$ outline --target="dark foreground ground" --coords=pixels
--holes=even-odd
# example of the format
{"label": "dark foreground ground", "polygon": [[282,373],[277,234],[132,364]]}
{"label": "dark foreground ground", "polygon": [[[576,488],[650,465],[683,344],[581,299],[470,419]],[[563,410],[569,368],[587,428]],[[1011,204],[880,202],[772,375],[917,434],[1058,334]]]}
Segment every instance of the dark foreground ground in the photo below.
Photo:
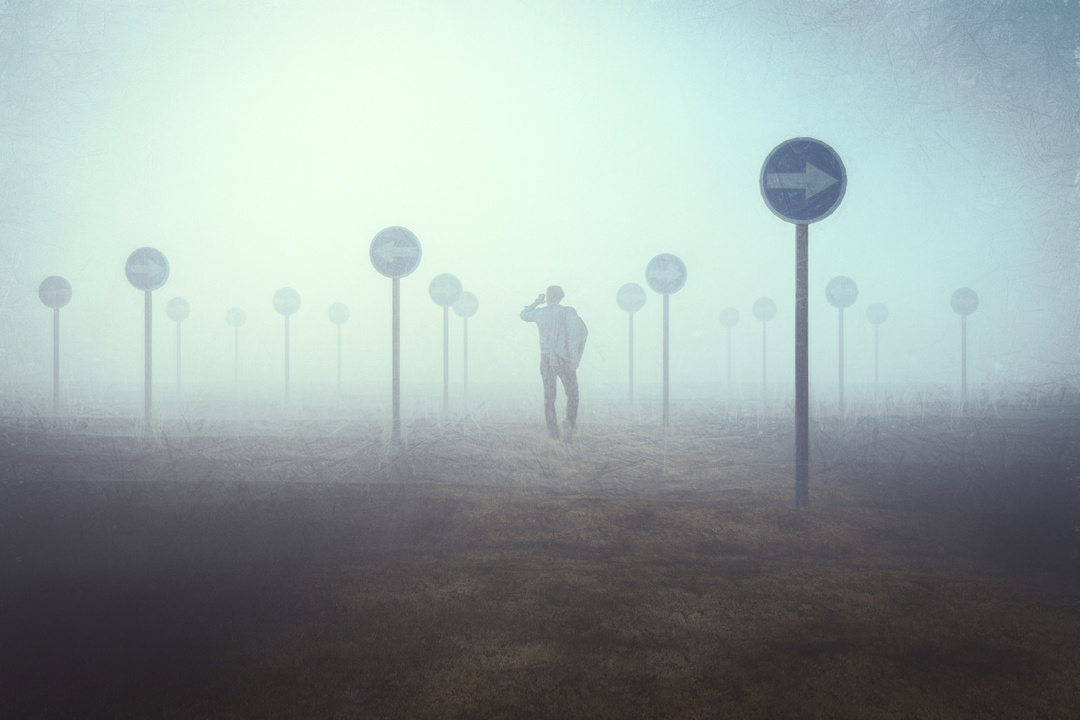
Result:
{"label": "dark foreground ground", "polygon": [[532,425],[466,423],[410,427],[405,455],[389,457],[379,424],[323,422],[276,428],[179,423],[142,438],[102,423],[69,422],[57,428],[23,420],[0,425],[0,718],[54,718],[1062,718],[1080,717],[1080,431],[1074,418],[886,418],[820,422],[815,426],[810,508],[795,509],[788,423],[702,417],[678,419],[681,430],[602,422],[583,429],[573,446],[551,443]]}

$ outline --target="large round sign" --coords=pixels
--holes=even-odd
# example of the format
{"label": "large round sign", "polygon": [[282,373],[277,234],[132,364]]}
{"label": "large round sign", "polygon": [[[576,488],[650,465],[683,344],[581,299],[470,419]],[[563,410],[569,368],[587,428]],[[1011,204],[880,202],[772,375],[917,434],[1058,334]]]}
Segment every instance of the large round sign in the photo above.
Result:
{"label": "large round sign", "polygon": [[727,307],[720,311],[719,319],[721,324],[725,327],[730,328],[737,325],[740,317],[738,310],[732,307]]}
{"label": "large round sign", "polygon": [[462,285],[460,281],[455,275],[444,273],[435,276],[431,281],[429,285],[429,295],[436,304],[442,307],[449,307],[453,305],[462,292]]}
{"label": "large round sign", "polygon": [[887,320],[889,314],[885,305],[881,303],[871,303],[866,310],[866,316],[868,321],[875,325],[879,325],[883,323]]}
{"label": "large round sign", "polygon": [[684,285],[687,273],[685,265],[681,259],[672,254],[665,253],[656,256],[648,264],[646,270],[646,280],[650,288],[656,292],[665,295],[675,293]]}
{"label": "large round sign", "polygon": [[771,320],[776,316],[777,308],[775,301],[768,297],[761,297],[755,301],[752,310],[755,318],[762,322],[767,322]]}
{"label": "large round sign", "polygon": [[50,308],[56,309],[64,307],[70,301],[72,294],[72,288],[69,282],[64,278],[60,276],[49,276],[43,280],[39,287],[39,297],[44,304]]}
{"label": "large round sign", "polygon": [[636,283],[626,283],[620,287],[617,292],[616,299],[619,306],[624,312],[633,313],[639,311],[644,305],[646,301],[646,294],[643,287]]}
{"label": "large round sign", "polygon": [[812,138],[795,138],[780,144],[769,153],[762,167],[760,179],[761,193],[768,208],[781,219],[798,224],[808,224],[825,218],[838,207],[846,191],[846,171],[840,157],[830,146]]}
{"label": "large round sign", "polygon": [[382,275],[392,278],[402,278],[413,272],[419,264],[421,256],[421,248],[417,238],[409,229],[393,226],[381,230],[372,240],[369,250],[369,257],[376,270]]}
{"label": "large round sign", "polygon": [[350,318],[350,310],[344,303],[333,303],[328,310],[328,317],[331,322],[336,325],[342,325]]}
{"label": "large round sign", "polygon": [[971,288],[964,287],[958,289],[952,294],[951,301],[952,309],[958,314],[966,316],[975,312],[979,304],[979,299],[977,293]]}
{"label": "large round sign", "polygon": [[244,310],[238,307],[233,307],[228,310],[226,314],[226,321],[229,326],[233,328],[238,328],[244,325],[246,321],[246,314]]}
{"label": "large round sign", "polygon": [[850,277],[844,276],[837,276],[828,283],[826,289],[826,296],[829,303],[834,307],[841,309],[847,308],[854,304],[858,296],[858,289],[856,284]]}
{"label": "large round sign", "polygon": [[127,259],[125,266],[125,274],[130,284],[139,290],[150,291],[160,288],[167,281],[169,274],[169,263],[163,254],[155,248],[149,247],[142,247],[132,252]]}
{"label": "large round sign", "polygon": [[297,291],[290,287],[283,287],[277,291],[273,297],[273,307],[279,313],[286,316],[291,315],[297,312],[300,306],[300,297]]}
{"label": "large round sign", "polygon": [[479,305],[477,296],[470,292],[464,290],[453,305],[453,309],[456,314],[464,319],[475,315],[478,310]]}
{"label": "large round sign", "polygon": [[183,298],[177,297],[171,299],[166,306],[166,312],[169,318],[177,322],[181,322],[189,317],[191,308],[187,300]]}

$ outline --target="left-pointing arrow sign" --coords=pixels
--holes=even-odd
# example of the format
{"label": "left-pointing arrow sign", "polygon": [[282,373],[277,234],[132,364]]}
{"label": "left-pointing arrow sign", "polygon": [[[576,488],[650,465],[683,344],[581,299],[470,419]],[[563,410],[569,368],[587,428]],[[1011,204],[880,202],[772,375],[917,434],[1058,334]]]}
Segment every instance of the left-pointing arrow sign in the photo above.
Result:
{"label": "left-pointing arrow sign", "polygon": [[839,179],[832,176],[807,161],[804,173],[765,173],[766,189],[791,190],[804,190],[806,201],[839,182]]}

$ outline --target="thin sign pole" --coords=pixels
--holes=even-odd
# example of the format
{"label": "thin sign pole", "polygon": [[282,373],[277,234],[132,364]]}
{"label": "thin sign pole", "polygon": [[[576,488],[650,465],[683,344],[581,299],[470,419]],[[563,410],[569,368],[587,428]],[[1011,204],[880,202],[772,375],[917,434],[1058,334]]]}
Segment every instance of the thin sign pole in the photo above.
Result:
{"label": "thin sign pole", "polygon": [[337,393],[340,398],[341,392],[341,355],[342,333],[341,325],[339,323],[337,326],[337,374],[336,381]]}
{"label": "thin sign pole", "polygon": [[795,356],[796,461],[796,506],[803,507],[808,506],[809,454],[808,347],[808,224],[796,224],[796,319]]}
{"label": "thin sign pole", "polygon": [[234,389],[238,396],[239,390],[239,365],[238,361],[239,343],[239,327],[234,328]]}
{"label": "thin sign pole", "polygon": [[961,315],[961,373],[962,395],[962,401],[966,406],[967,398],[966,341],[966,315]]}
{"label": "thin sign pole", "polygon": [[53,339],[54,343],[53,362],[53,413],[54,417],[59,416],[60,371],[60,336],[59,325],[60,321],[59,308],[53,308]]}
{"label": "thin sign pole", "polygon": [[178,320],[176,323],[176,373],[177,393],[181,393],[181,324]]}
{"label": "thin sign pole", "polygon": [[448,413],[449,393],[449,312],[449,306],[443,306],[444,321],[443,326],[443,377],[444,381],[443,396],[443,413],[444,417]]}
{"label": "thin sign pole", "polygon": [[662,423],[664,427],[669,426],[669,294],[663,294],[663,376],[662,380],[663,408],[662,412],[663,416]]}
{"label": "thin sign pole", "polygon": [[767,385],[766,384],[767,379],[766,374],[766,322],[762,320],[762,408],[765,408],[767,394],[766,389]]}
{"label": "thin sign pole", "polygon": [[467,403],[468,393],[468,318],[464,316],[463,321],[463,402]]}
{"label": "thin sign pole", "polygon": [[634,313],[628,313],[629,321],[629,402],[633,403],[634,397]]}
{"label": "thin sign pole", "polygon": [[839,316],[839,352],[838,375],[839,397],[839,411],[842,415],[845,409],[844,396],[844,308],[839,308],[838,312]]}
{"label": "thin sign pole", "polygon": [[731,350],[731,327],[726,327],[727,353],[727,389],[729,402],[733,399],[732,390]]}
{"label": "thin sign pole", "polygon": [[400,450],[401,446],[400,409],[400,289],[399,278],[392,278],[392,418],[391,445],[394,450]]}
{"label": "thin sign pole", "polygon": [[144,294],[144,417],[147,424],[151,423],[152,415],[152,291],[146,290]]}
{"label": "thin sign pole", "polygon": [[875,400],[877,399],[879,387],[879,329],[880,325],[875,324],[874,329],[874,345],[875,349],[874,376],[874,390]]}
{"label": "thin sign pole", "polygon": [[287,403],[289,399],[290,381],[290,319],[289,315],[285,315],[285,362],[284,366],[285,374],[285,400]]}

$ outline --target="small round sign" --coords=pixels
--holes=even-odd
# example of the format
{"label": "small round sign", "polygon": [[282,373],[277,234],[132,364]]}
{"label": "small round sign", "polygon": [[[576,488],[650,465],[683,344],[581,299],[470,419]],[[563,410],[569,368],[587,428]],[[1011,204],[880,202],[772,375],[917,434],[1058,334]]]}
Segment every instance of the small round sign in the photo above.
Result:
{"label": "small round sign", "polygon": [[477,296],[471,292],[463,291],[453,306],[454,313],[463,318],[469,318],[477,313],[479,305]]}
{"label": "small round sign", "polygon": [[442,307],[451,307],[462,293],[462,285],[459,279],[453,275],[448,273],[444,273],[435,276],[431,281],[429,285],[429,295],[436,304]]}
{"label": "small round sign", "polygon": [[644,289],[638,283],[626,283],[620,287],[617,293],[616,299],[619,306],[624,312],[633,313],[639,311],[644,305],[646,301],[646,294]]}
{"label": "small round sign", "polygon": [[830,215],[839,205],[846,191],[846,170],[838,154],[827,144],[811,138],[795,138],[780,144],[769,153],[762,167],[760,178],[760,189],[767,207],[780,218],[791,223],[806,224],[818,221]]}
{"label": "small round sign", "polygon": [[974,313],[978,307],[979,303],[977,292],[970,288],[964,287],[958,289],[952,294],[951,301],[951,308],[958,314],[965,316]]}
{"label": "small round sign", "polygon": [[331,322],[336,325],[342,325],[350,318],[350,310],[344,303],[333,303],[328,310],[328,317]]}
{"label": "small round sign", "polygon": [[871,303],[866,310],[866,316],[868,321],[875,325],[879,325],[885,322],[889,315],[888,310],[884,304],[880,303]]}
{"label": "small round sign", "polygon": [[646,270],[646,277],[647,283],[652,290],[660,294],[666,295],[675,293],[685,285],[687,273],[686,267],[682,260],[673,254],[664,253],[656,256],[648,263]]}
{"label": "small round sign", "polygon": [[125,266],[125,273],[129,283],[137,289],[145,291],[155,290],[163,286],[169,276],[169,264],[165,256],[155,248],[149,247],[142,247],[132,252],[127,259]]}
{"label": "small round sign", "polygon": [[281,314],[287,316],[291,315],[297,312],[300,306],[300,296],[292,287],[283,287],[277,291],[273,297],[273,306],[276,311]]}
{"label": "small round sign", "polygon": [[828,283],[826,289],[826,296],[829,303],[834,307],[841,309],[847,308],[854,304],[858,296],[858,289],[856,284],[850,277],[844,276],[837,276]]}
{"label": "small round sign", "polygon": [[738,324],[740,316],[738,310],[732,307],[727,307],[720,311],[719,318],[720,322],[724,327],[731,328]]}
{"label": "small round sign", "polygon": [[762,322],[767,322],[773,319],[777,313],[777,307],[775,301],[768,297],[761,297],[755,301],[752,311],[756,319]]}
{"label": "small round sign", "polygon": [[183,298],[177,297],[171,299],[166,306],[166,312],[169,318],[177,322],[181,322],[189,317],[191,308],[187,300]]}
{"label": "small round sign", "polygon": [[226,313],[226,321],[229,326],[233,328],[238,328],[244,325],[246,321],[246,314],[244,310],[238,307],[232,307]]}
{"label": "small round sign", "polygon": [[49,276],[43,280],[39,287],[38,295],[41,300],[47,307],[55,309],[61,308],[68,304],[72,295],[72,288],[69,282],[64,278],[60,276]]}
{"label": "small round sign", "polygon": [[393,226],[381,230],[372,240],[369,250],[369,256],[372,264],[379,273],[389,278],[401,278],[410,274],[418,267],[421,256],[421,248],[417,237],[405,227]]}

